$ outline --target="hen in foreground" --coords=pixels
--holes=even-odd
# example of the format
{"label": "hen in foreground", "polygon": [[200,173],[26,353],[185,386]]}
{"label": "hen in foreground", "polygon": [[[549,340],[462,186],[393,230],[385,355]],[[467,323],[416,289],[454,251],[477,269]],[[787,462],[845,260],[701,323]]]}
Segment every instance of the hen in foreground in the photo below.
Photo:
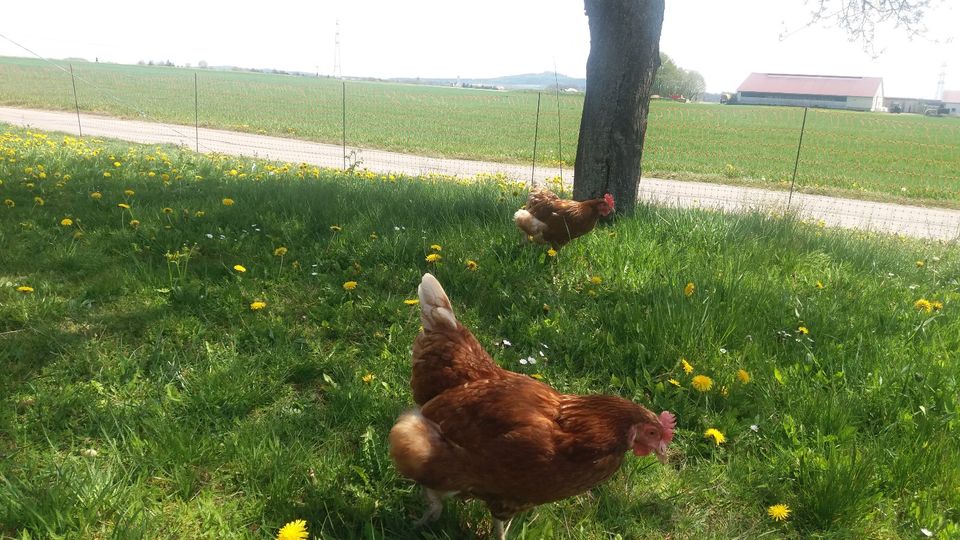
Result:
{"label": "hen in foreground", "polygon": [[455,494],[484,501],[492,514],[497,538],[505,538],[505,524],[517,513],[537,505],[580,494],[605,481],[618,470],[628,450],[641,457],[653,453],[664,462],[667,448],[673,437],[675,418],[669,411],[657,415],[641,406],[615,396],[562,394],[540,381],[498,367],[469,331],[457,321],[449,301],[438,281],[431,274],[424,274],[419,292],[423,330],[415,342],[411,383],[415,400],[421,407],[401,415],[389,434],[390,454],[399,473],[423,486],[428,507],[417,525],[439,518],[443,498]]}
{"label": "hen in foreground", "polygon": [[615,206],[613,196],[607,193],[604,197],[580,202],[571,200],[561,199],[554,193],[544,188],[538,188],[531,191],[525,207],[514,214],[514,221],[523,233],[539,243],[549,243],[556,249],[589,232],[595,227],[600,217],[604,217],[615,211]]}

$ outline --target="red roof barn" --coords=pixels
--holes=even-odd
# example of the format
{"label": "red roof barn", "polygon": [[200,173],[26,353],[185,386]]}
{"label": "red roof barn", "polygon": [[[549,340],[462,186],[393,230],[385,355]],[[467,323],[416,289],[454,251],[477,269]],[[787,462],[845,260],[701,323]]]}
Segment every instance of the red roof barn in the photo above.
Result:
{"label": "red roof barn", "polygon": [[803,106],[868,111],[883,110],[883,83],[881,78],[871,77],[764,73],[751,73],[738,89],[737,101],[743,104]]}

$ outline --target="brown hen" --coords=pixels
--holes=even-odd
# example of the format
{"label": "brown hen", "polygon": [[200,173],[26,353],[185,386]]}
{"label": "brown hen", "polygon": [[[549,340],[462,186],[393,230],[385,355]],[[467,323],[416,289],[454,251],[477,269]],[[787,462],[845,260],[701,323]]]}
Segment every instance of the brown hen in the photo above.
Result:
{"label": "brown hen", "polygon": [[594,229],[600,217],[604,217],[615,211],[615,206],[613,196],[607,193],[604,197],[580,202],[571,200],[562,199],[552,192],[544,188],[538,188],[531,191],[524,209],[518,210],[514,215],[514,221],[524,234],[539,243],[548,243],[557,249]]}

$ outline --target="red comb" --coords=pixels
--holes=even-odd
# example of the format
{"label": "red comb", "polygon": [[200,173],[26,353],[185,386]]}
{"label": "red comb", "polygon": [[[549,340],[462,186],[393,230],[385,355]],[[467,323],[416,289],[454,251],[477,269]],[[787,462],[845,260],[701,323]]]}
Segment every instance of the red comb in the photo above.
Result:
{"label": "red comb", "polygon": [[613,209],[615,206],[615,202],[613,197],[610,193],[606,193],[603,198],[605,203]]}
{"label": "red comb", "polygon": [[663,435],[663,442],[668,443],[672,441],[674,434],[674,430],[676,426],[676,418],[674,414],[668,411],[662,411],[659,416],[659,420],[666,433]]}

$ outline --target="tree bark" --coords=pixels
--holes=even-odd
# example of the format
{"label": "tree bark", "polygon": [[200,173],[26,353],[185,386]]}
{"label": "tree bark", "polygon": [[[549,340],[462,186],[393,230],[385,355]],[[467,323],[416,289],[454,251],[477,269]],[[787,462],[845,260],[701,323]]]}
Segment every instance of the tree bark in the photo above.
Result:
{"label": "tree bark", "polygon": [[573,199],[584,200],[612,193],[618,213],[630,213],[635,207],[641,170],[641,161],[651,90],[656,72],[660,64],[659,45],[664,13],[664,0],[584,0],[591,38],[591,47],[587,63],[585,100],[580,129],[574,174]]}

